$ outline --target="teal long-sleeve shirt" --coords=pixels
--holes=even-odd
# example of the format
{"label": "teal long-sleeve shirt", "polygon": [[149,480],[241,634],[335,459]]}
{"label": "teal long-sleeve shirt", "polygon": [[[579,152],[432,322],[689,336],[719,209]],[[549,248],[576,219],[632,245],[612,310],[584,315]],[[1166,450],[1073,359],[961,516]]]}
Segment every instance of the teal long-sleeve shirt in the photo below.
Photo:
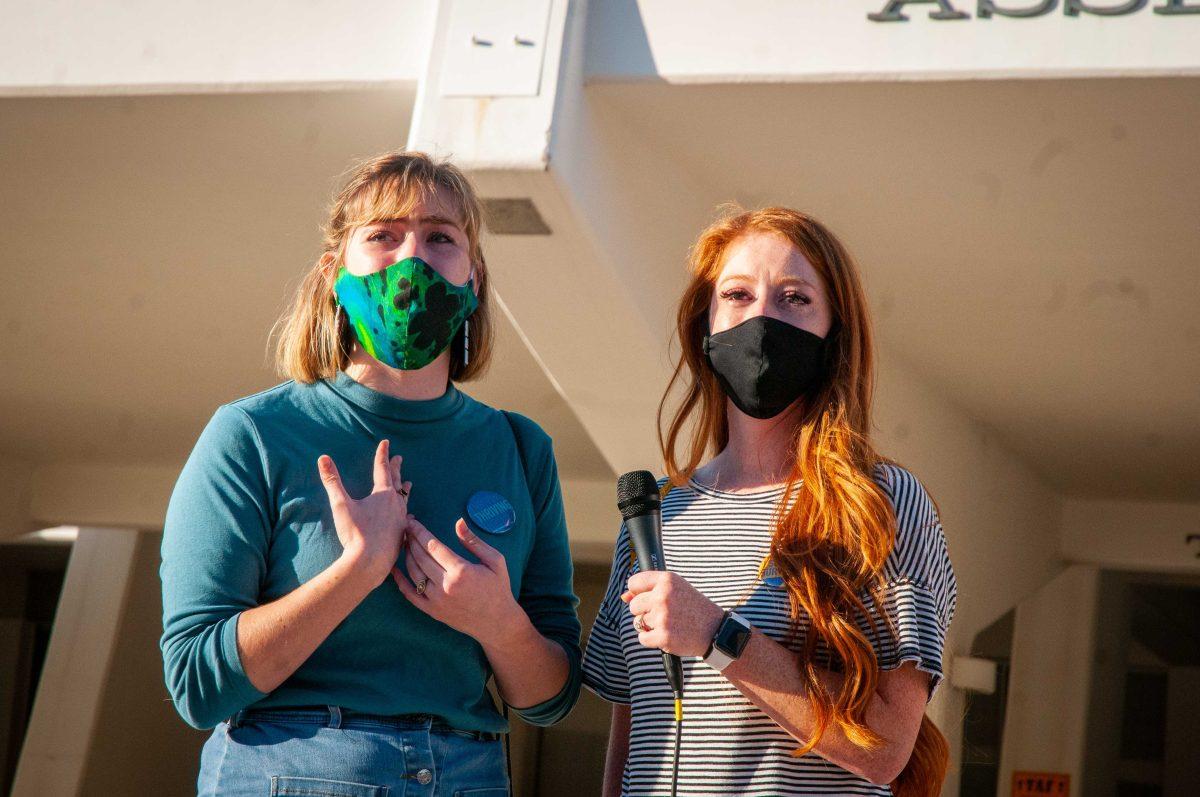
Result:
{"label": "teal long-sleeve shirt", "polygon": [[[199,439],[178,480],[167,511],[162,547],[164,631],[161,641],[167,687],[181,716],[196,728],[210,728],[242,708],[329,705],[376,714],[432,714],[463,730],[504,731],[508,729],[484,687],[492,671],[479,643],[428,616],[407,601],[390,578],[368,595],[283,685],[262,694],[248,680],[235,643],[239,614],[287,594],[331,565],[342,552],[316,462],[321,453],[333,457],[349,494],[357,499],[371,492],[373,455],[380,439],[389,438],[392,453],[403,455],[403,478],[413,483],[408,509],[439,539],[471,561],[453,529],[457,518],[466,518],[474,531],[505,556],[513,592],[539,633],[563,647],[571,670],[559,694],[540,705],[513,710],[532,724],[548,725],[564,717],[577,700],[580,682],[580,628],[560,487],[550,439],[532,420],[488,407],[451,386],[442,397],[427,401],[405,401],[369,389],[344,375],[309,385],[290,382],[219,408]],[[481,489],[502,494],[516,509],[516,523],[507,533],[492,534],[472,522],[466,509],[469,497]]]}

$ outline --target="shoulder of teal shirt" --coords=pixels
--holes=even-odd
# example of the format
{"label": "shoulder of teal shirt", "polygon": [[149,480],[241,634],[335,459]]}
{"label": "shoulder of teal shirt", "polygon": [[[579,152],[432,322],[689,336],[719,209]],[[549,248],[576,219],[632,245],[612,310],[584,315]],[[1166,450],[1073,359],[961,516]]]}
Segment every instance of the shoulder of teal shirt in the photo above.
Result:
{"label": "shoulder of teal shirt", "polygon": [[334,397],[326,380],[307,383],[290,380],[233,401],[226,406],[243,412],[260,434],[266,434],[278,423],[288,424],[300,418],[319,419],[319,414],[315,412],[320,406],[330,404]]}
{"label": "shoulder of teal shirt", "polygon": [[582,681],[581,627],[577,613],[578,599],[573,592],[573,568],[559,478],[551,439],[536,422],[519,413],[506,411],[522,450],[535,518],[535,543],[524,573],[519,602],[540,634],[562,646],[568,662],[568,675],[560,691],[548,700],[533,706],[512,708],[527,723],[542,726],[554,724],[566,716],[577,702]]}
{"label": "shoulder of teal shirt", "polygon": [[535,513],[542,514],[557,482],[557,470],[554,458],[552,439],[536,422],[524,415],[510,410],[504,410],[517,438],[523,458]]}

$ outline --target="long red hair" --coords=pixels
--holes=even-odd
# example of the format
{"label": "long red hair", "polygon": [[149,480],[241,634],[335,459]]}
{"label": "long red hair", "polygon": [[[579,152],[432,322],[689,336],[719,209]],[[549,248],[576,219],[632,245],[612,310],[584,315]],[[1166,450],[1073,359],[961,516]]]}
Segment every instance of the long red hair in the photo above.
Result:
{"label": "long red hair", "polygon": [[[873,449],[869,436],[874,379],[874,348],[865,295],[855,264],[844,246],[826,227],[808,215],[787,208],[771,207],[723,217],[705,229],[688,257],[691,277],[680,301],[676,329],[680,350],[674,373],[659,408],[659,438],[670,483],[685,485],[708,452],[720,452],[728,442],[727,400],[701,351],[713,289],[729,245],[750,231],[780,235],[795,246],[821,275],[833,310],[827,378],[814,395],[807,396],[791,434],[794,456],[771,545],[771,558],[788,591],[795,629],[806,615],[809,622],[799,659],[801,675],[813,707],[816,730],[796,754],[809,753],[832,724],[857,746],[872,750],[883,740],[866,725],[866,709],[876,690],[880,669],[875,652],[856,620],[871,617],[861,596],[881,589],[883,567],[895,541],[896,521],[893,505],[872,476],[876,465],[886,460]],[[932,721],[924,716],[910,759],[891,787],[898,797],[932,797],[940,792],[948,764],[948,743]],[[821,646],[842,666],[843,686],[835,694],[827,691],[819,678]],[[666,405],[676,389],[683,391],[669,423],[665,423]]]}

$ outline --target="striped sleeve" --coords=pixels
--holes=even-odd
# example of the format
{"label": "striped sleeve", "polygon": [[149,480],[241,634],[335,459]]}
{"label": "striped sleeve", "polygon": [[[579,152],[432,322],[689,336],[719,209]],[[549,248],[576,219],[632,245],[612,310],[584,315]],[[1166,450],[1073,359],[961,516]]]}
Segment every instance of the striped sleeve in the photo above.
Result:
{"label": "striped sleeve", "polygon": [[915,476],[901,467],[889,464],[879,467],[877,478],[895,508],[897,523],[896,540],[884,568],[885,578],[882,599],[886,621],[866,630],[875,648],[882,669],[893,669],[908,661],[914,662],[919,670],[930,675],[930,698],[944,675],[943,657],[946,634],[954,612],[957,590],[944,532],[933,501]]}
{"label": "striped sleeve", "polygon": [[583,684],[604,700],[614,703],[629,704],[631,700],[629,675],[620,637],[620,628],[628,610],[621,598],[630,574],[630,546],[626,529],[622,524],[615,549],[613,564],[606,590],[589,636],[583,659]]}

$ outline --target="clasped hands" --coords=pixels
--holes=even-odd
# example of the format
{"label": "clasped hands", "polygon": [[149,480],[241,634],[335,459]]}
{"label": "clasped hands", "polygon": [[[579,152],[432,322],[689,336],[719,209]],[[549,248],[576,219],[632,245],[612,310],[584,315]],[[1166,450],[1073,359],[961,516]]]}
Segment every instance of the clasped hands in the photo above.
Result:
{"label": "clasped hands", "polygon": [[[324,454],[318,460],[318,469],[330,502],[336,531],[343,546],[343,553],[375,588],[391,575],[404,597],[427,615],[485,644],[491,638],[503,635],[522,611],[513,597],[504,555],[475,535],[461,517],[454,530],[467,549],[479,559],[478,563],[469,562],[437,538],[408,511],[408,496],[413,484],[402,480],[400,456],[389,457],[389,440],[381,440],[374,459],[372,492],[359,500],[348,496],[333,460]],[[402,549],[406,552],[405,572],[395,566]]]}

